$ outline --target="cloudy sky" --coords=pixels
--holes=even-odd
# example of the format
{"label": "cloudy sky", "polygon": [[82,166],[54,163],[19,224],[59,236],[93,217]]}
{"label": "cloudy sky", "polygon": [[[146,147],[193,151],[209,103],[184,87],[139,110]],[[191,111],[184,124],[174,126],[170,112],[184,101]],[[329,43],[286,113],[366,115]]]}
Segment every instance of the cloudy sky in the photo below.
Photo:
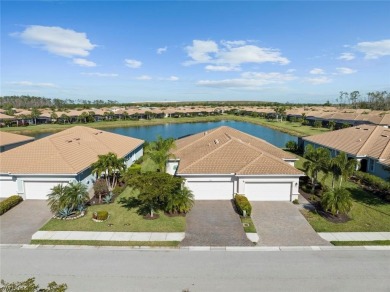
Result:
{"label": "cloudy sky", "polygon": [[377,90],[390,90],[390,3],[369,1],[291,2],[273,1],[229,2],[197,2],[73,1],[44,1],[40,2],[2,1],[1,18],[1,95],[27,94],[52,98],[89,99],[109,99],[123,102],[144,101],[215,100],[261,100],[287,102],[316,102],[335,101],[340,91],[358,90],[362,93]]}

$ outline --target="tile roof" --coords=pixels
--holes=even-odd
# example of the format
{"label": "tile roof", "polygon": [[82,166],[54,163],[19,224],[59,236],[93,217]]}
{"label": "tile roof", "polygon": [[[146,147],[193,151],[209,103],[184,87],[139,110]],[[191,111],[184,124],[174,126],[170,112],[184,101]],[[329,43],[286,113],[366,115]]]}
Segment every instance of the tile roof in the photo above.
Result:
{"label": "tile roof", "polygon": [[63,131],[19,147],[10,150],[0,154],[0,173],[31,174],[76,174],[87,168],[96,161],[98,155],[105,154],[112,152],[116,153],[118,157],[122,157],[134,150],[145,142],[139,139],[129,137],[87,127],[80,126],[76,126]]}
{"label": "tile roof", "polygon": [[244,175],[302,175],[302,172],[287,163],[282,159],[295,160],[295,156],[276,147],[265,141],[232,128],[225,126],[221,127],[180,139],[176,141],[176,148],[173,153],[180,161],[178,171],[179,174],[227,174],[234,173]]}
{"label": "tile roof", "polygon": [[384,164],[386,161],[390,162],[390,129],[382,126],[368,125],[361,125],[355,127],[347,128],[322,134],[305,137],[303,139],[314,143],[341,151],[357,156],[363,157],[366,156],[377,159]]}
{"label": "tile roof", "polygon": [[34,139],[33,137],[27,136],[11,133],[0,131],[0,146],[4,146],[18,143],[30,141],[33,141]]}

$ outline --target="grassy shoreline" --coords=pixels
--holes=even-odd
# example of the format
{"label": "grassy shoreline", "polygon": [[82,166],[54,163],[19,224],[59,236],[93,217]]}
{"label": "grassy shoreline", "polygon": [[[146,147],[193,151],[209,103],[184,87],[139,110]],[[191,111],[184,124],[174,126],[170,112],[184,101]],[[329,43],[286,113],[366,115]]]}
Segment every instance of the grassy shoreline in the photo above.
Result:
{"label": "grassy shoreline", "polygon": [[127,127],[150,126],[166,124],[196,123],[201,122],[208,122],[231,121],[246,122],[262,126],[295,136],[299,137],[323,133],[330,130],[323,128],[314,128],[310,126],[303,126],[299,123],[268,121],[264,119],[244,116],[226,115],[221,116],[191,117],[169,118],[146,120],[137,120],[139,121],[129,120],[106,121],[84,124],[53,124],[33,125],[26,127],[8,127],[0,129],[2,131],[25,135],[31,135],[50,132],[58,132],[77,125],[85,125],[90,127],[99,129],[121,127]]}

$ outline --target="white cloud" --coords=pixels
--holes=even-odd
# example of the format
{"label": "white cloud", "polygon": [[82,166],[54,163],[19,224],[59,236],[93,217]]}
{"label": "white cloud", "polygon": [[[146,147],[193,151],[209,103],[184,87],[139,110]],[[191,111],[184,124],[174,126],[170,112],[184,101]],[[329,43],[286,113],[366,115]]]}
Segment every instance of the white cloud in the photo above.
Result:
{"label": "white cloud", "polygon": [[228,66],[220,65],[208,65],[204,68],[208,71],[220,71],[224,72],[233,71],[240,71],[240,68],[234,66],[226,65]]}
{"label": "white cloud", "polygon": [[339,75],[340,74],[344,74],[344,75],[348,74],[352,74],[357,72],[358,71],[350,68],[344,67],[340,67],[336,68],[336,69]]}
{"label": "white cloud", "polygon": [[311,74],[316,75],[320,75],[325,74],[325,71],[323,69],[319,68],[314,68],[308,72]]}
{"label": "white cloud", "polygon": [[142,62],[137,60],[131,59],[125,59],[125,64],[127,67],[134,68],[140,68],[142,66]]}
{"label": "white cloud", "polygon": [[381,57],[390,55],[390,39],[386,39],[384,40],[372,42],[361,42],[356,45],[356,49],[361,52],[365,54],[365,59],[377,59]]}
{"label": "white cloud", "polygon": [[338,58],[338,59],[348,61],[355,59],[355,55],[353,53],[345,52],[347,53],[342,53]]}
{"label": "white cloud", "polygon": [[159,48],[158,48],[156,52],[158,53],[156,54],[162,54],[166,52],[168,48],[167,47],[167,46]]}
{"label": "white cloud", "polygon": [[201,80],[197,82],[197,85],[201,86],[222,88],[220,87],[231,88],[241,88],[254,89],[259,88],[265,85],[272,84],[280,84],[296,79],[294,75],[290,74],[286,74],[275,72],[268,73],[260,72],[245,72],[240,75],[240,78],[219,80]]}
{"label": "white cloud", "polygon": [[180,79],[176,76],[170,76],[170,77],[166,79],[169,81],[177,81]]}
{"label": "white cloud", "polygon": [[135,79],[140,80],[150,80],[153,78],[151,76],[147,75],[143,75],[139,76]]}
{"label": "white cloud", "polygon": [[55,84],[51,83],[36,83],[29,81],[18,81],[16,82],[10,82],[9,84],[17,86],[28,87],[32,87],[49,88],[53,88],[57,87]]}
{"label": "white cloud", "polygon": [[92,44],[85,33],[79,32],[70,29],[66,29],[59,27],[49,26],[29,25],[24,31],[13,33],[10,35],[21,39],[25,43],[32,46],[40,48],[53,54],[65,57],[69,57],[80,56],[85,57],[89,55],[90,51],[94,49],[97,45]]}
{"label": "white cloud", "polygon": [[285,72],[290,73],[292,73],[298,71],[295,69],[289,69]]}
{"label": "white cloud", "polygon": [[319,76],[321,77],[306,78],[306,80],[309,84],[310,83],[314,85],[317,85],[324,84],[332,82],[332,79],[329,78],[325,76]]}
{"label": "white cloud", "polygon": [[98,72],[84,73],[84,72],[80,74],[88,76],[106,77],[115,77],[119,76],[118,74],[114,73],[102,73]]}
{"label": "white cloud", "polygon": [[[279,50],[270,48],[264,48],[253,45],[248,45],[246,41],[238,40],[240,41],[221,41],[221,48],[215,41],[209,40],[205,41],[199,40],[193,40],[193,44],[185,48],[191,60],[185,62],[184,65],[190,65],[204,63],[217,66],[221,66],[220,69],[233,68],[239,68],[240,65],[246,63],[256,63],[258,64],[268,62],[283,65],[288,64],[290,61],[286,58],[282,56]],[[208,67],[214,69],[219,67]]]}
{"label": "white cloud", "polygon": [[73,58],[73,63],[80,66],[85,67],[96,67],[96,63],[93,62],[85,59],[79,58],[75,58],[74,60]]}

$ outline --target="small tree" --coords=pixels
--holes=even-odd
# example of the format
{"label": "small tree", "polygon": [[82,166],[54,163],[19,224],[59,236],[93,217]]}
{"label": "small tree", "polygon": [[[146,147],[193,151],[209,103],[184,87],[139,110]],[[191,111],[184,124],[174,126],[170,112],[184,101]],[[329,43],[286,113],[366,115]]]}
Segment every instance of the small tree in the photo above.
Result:
{"label": "small tree", "polygon": [[336,189],[325,192],[321,200],[321,204],[324,210],[329,212],[334,215],[339,215],[340,213],[345,214],[349,212],[351,210],[352,206],[352,200],[350,192],[343,188],[336,188]]}
{"label": "small tree", "polygon": [[296,142],[292,140],[291,140],[287,142],[285,146],[286,146],[287,149],[293,152],[296,152],[298,150],[298,146],[297,142]]}
{"label": "small tree", "polygon": [[316,120],[313,125],[315,128],[321,128],[322,126],[322,121],[318,120]]}
{"label": "small tree", "polygon": [[178,213],[186,213],[190,211],[193,206],[194,202],[194,198],[193,194],[191,190],[184,186],[176,192],[171,193],[167,198],[165,207],[165,211],[171,214]]}
{"label": "small tree", "polygon": [[330,120],[332,121],[329,121],[328,126],[329,129],[333,131],[334,130],[336,126],[336,122],[334,120]]}
{"label": "small tree", "polygon": [[109,152],[108,154],[102,155],[98,155],[98,161],[91,165],[92,169],[92,173],[96,174],[97,177],[99,177],[103,174],[105,178],[107,186],[109,191],[112,191],[115,187],[117,183],[121,173],[126,167],[125,163],[124,158],[118,158],[115,153]]}
{"label": "small tree", "polygon": [[97,179],[93,187],[94,189],[94,193],[96,197],[97,195],[99,199],[99,203],[101,203],[102,197],[103,196],[107,195],[109,192],[106,182],[104,179]]}
{"label": "small tree", "polygon": [[0,291],[9,292],[19,291],[24,292],[37,292],[41,291],[48,292],[62,292],[66,291],[68,287],[67,286],[66,284],[58,284],[54,281],[49,283],[48,284],[47,288],[40,288],[38,284],[35,283],[35,278],[30,278],[26,280],[18,282],[6,282],[3,280],[1,280],[1,284],[2,286],[0,290]]}

